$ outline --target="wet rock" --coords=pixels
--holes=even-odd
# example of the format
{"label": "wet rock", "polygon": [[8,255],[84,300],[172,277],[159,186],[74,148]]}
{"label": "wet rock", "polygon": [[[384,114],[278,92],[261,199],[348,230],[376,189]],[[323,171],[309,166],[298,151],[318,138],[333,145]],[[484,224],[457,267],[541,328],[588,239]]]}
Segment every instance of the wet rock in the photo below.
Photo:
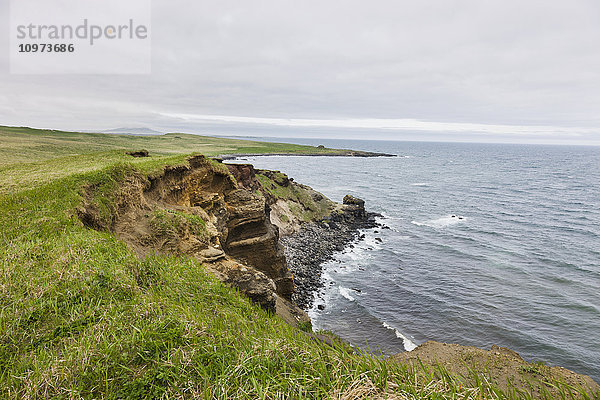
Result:
{"label": "wet rock", "polygon": [[295,233],[281,238],[288,266],[294,277],[296,290],[291,299],[303,309],[309,309],[313,304],[315,292],[325,285],[321,277],[323,263],[332,259],[335,253],[343,250],[357,240],[364,239],[364,235],[359,234],[360,229],[376,228],[380,225],[374,220],[379,214],[366,212],[364,208],[364,202],[351,196],[345,196],[346,205],[340,210],[333,213],[322,221],[306,223]]}

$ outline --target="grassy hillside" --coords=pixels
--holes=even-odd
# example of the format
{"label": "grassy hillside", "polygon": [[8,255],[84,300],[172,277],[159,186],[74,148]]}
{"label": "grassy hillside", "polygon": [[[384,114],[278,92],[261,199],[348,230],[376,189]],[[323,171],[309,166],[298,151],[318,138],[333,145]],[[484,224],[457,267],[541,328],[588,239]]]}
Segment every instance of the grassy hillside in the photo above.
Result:
{"label": "grassy hillside", "polygon": [[[183,136],[187,144],[178,146],[174,135],[163,138],[97,135],[1,128],[0,208],[0,398],[90,398],[138,399],[181,398],[342,398],[453,399],[506,397],[483,371],[475,372],[468,386],[439,367],[426,368],[418,363],[397,363],[381,357],[352,354],[343,347],[331,347],[313,339],[310,334],[288,326],[210,276],[199,263],[190,258],[157,254],[142,260],[114,235],[84,227],[73,210],[81,203],[82,185],[96,185],[109,192],[134,171],[157,175],[165,165],[185,164],[184,152],[203,151],[209,154],[266,149],[289,146]],[[148,148],[155,157],[137,159],[124,155],[122,149]],[[561,392],[565,399],[578,390],[549,381],[558,388],[547,399]],[[507,398],[529,398],[528,394],[509,388]]]}
{"label": "grassy hillside", "polygon": [[213,156],[224,154],[266,154],[273,153],[306,154],[340,154],[341,150],[291,144],[259,142],[185,134],[171,134],[152,136],[142,136],[67,132],[16,127],[0,127],[0,193],[5,193],[16,189],[31,188],[58,178],[72,174],[96,170],[120,162],[140,163],[145,164],[146,160],[136,160],[125,154],[125,150],[147,149],[153,158],[180,155],[179,160],[184,160],[183,154],[198,153]]}
{"label": "grassy hillside", "polygon": [[223,154],[301,153],[318,154],[340,154],[342,150],[292,144],[264,142],[175,133],[171,133],[163,135],[143,136],[112,134],[68,132],[52,130],[44,130],[20,127],[0,127],[0,166],[20,162],[40,161],[63,156],[68,156],[113,150],[145,148],[155,155],[187,154],[196,152],[211,156]]}

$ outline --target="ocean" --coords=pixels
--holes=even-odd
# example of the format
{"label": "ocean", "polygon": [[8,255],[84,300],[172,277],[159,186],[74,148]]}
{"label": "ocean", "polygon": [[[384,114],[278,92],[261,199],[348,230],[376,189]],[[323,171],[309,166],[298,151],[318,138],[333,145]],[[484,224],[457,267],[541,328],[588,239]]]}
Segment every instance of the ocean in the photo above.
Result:
{"label": "ocean", "polygon": [[245,160],[258,167],[278,170],[340,202],[346,193],[366,200],[366,208],[383,216],[379,221],[391,229],[374,228],[364,231],[364,239],[336,255],[334,259],[324,265],[324,287],[309,312],[315,329],[331,330],[358,347],[373,352],[391,354],[411,349],[428,340],[463,344],[489,349],[492,344],[510,348],[529,361],[542,361],[589,375],[600,383],[600,147],[450,143],[361,141],[259,138],[263,140],[279,141],[398,154],[392,158],[300,157],[249,157]]}

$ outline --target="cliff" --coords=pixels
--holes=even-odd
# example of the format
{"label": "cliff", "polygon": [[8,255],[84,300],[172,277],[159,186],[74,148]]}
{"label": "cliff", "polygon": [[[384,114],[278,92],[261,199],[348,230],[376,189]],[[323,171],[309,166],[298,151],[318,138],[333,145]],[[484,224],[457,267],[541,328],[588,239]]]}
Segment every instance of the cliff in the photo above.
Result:
{"label": "cliff", "polygon": [[[235,288],[266,310],[279,316],[291,325],[305,329],[311,324],[308,317],[297,304],[304,308],[309,306],[313,291],[318,288],[321,263],[356,237],[359,227],[376,226],[375,215],[366,211],[362,200],[347,195],[343,204],[334,203],[321,194],[277,171],[257,170],[247,164],[227,165],[196,155],[188,160],[189,165],[166,167],[160,173],[151,175],[125,170],[117,186],[109,188],[93,184],[84,186],[82,193],[83,201],[76,211],[79,218],[86,226],[113,233],[124,241],[142,259],[160,253],[193,257],[222,282]],[[525,362],[517,353],[496,346],[490,351],[464,346],[427,342],[412,352],[399,354],[388,361],[410,369],[417,365],[425,371],[445,371],[441,376],[418,372],[437,382],[458,378],[458,387],[477,387],[482,374],[495,382],[501,390],[518,394],[527,393],[535,398],[564,397],[564,387],[552,382],[562,382],[568,387],[588,388],[591,393],[600,389],[590,378],[561,368],[553,368]],[[373,395],[383,395],[379,388],[374,392],[361,381],[357,387],[338,395],[352,399],[356,390]],[[153,285],[153,274],[139,269],[135,278],[140,286]],[[312,335],[334,347],[339,347],[327,337]],[[572,398],[585,398],[576,389]],[[485,399],[492,392],[481,394]]]}
{"label": "cliff", "polygon": [[86,225],[96,229],[111,231],[126,242],[142,259],[152,253],[163,252],[179,255],[190,255],[207,267],[213,274],[225,283],[234,287],[265,309],[278,314],[294,324],[308,320],[307,316],[290,301],[294,288],[293,278],[288,269],[279,238],[278,228],[271,223],[269,216],[270,210],[265,197],[252,189],[259,185],[253,173],[243,177],[243,167],[229,166],[241,180],[236,180],[225,165],[201,156],[189,158],[189,166],[166,167],[158,176],[147,176],[137,173],[130,174],[111,194],[108,212],[102,213],[98,199],[102,191],[102,187],[90,186],[84,187],[84,202],[77,210],[79,217]]}
{"label": "cliff", "polygon": [[[312,294],[320,285],[320,264],[354,238],[359,227],[374,223],[372,215],[367,215],[362,200],[346,197],[344,204],[335,203],[306,185],[299,184],[278,171],[256,170],[249,164],[225,164],[200,156],[189,158],[189,166],[166,167],[161,174],[151,176],[135,173],[128,174],[120,184],[109,193],[99,186],[86,186],[83,191],[84,202],[76,211],[82,222],[92,228],[112,232],[126,242],[142,259],[151,254],[163,252],[178,255],[190,255],[207,267],[220,280],[237,289],[266,310],[276,313],[293,325],[309,322],[308,316],[301,310],[311,304]],[[295,285],[287,263],[282,242],[286,244],[286,249],[299,285]],[[280,241],[280,232],[291,238]]]}

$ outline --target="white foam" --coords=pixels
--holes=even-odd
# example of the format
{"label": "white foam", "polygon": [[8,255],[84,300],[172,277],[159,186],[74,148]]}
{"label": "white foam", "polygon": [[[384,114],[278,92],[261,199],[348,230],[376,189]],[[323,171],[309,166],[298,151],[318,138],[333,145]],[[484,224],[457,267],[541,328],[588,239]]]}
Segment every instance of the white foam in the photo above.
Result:
{"label": "white foam", "polygon": [[403,342],[403,347],[404,347],[406,351],[410,351],[414,350],[417,346],[416,344],[396,329],[385,322],[383,322],[383,326],[386,328],[394,331],[397,338],[401,339]]}
{"label": "white foam", "polygon": [[462,216],[456,215],[448,215],[440,218],[421,222],[417,221],[411,221],[412,224],[419,226],[426,226],[434,228],[442,228],[460,223],[466,222],[467,218]]}
{"label": "white foam", "polygon": [[419,182],[415,183],[412,183],[411,186],[416,186],[425,187],[430,186],[430,183],[428,182]]}
{"label": "white foam", "polygon": [[381,247],[380,243],[376,238],[376,236],[374,236],[368,235],[370,236],[365,236],[365,238],[363,240],[363,245],[360,247],[364,248],[367,247],[379,248]]}
{"label": "white foam", "polygon": [[350,301],[355,301],[355,298],[350,294],[351,290],[340,286],[339,289],[340,294],[345,298]]}

